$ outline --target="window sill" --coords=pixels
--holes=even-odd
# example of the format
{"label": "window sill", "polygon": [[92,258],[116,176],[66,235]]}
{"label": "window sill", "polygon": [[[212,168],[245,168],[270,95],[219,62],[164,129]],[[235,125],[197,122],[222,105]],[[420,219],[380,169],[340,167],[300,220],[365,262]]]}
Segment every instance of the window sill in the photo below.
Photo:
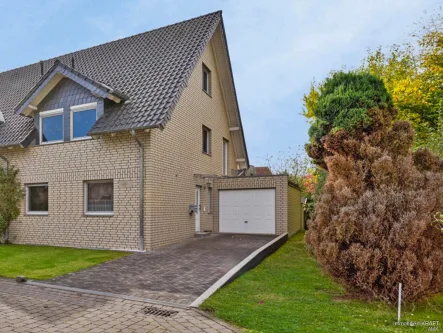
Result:
{"label": "window sill", "polygon": [[48,212],[26,212],[25,216],[48,216]]}
{"label": "window sill", "polygon": [[208,156],[211,157],[213,156],[211,155],[213,154],[202,151],[203,154]]}
{"label": "window sill", "polygon": [[55,144],[62,143],[65,141],[63,140],[56,140],[58,141],[43,142],[40,143],[40,145],[50,145]]}
{"label": "window sill", "polygon": [[210,97],[212,98],[212,95],[204,89],[201,90]]}
{"label": "window sill", "polygon": [[71,142],[80,141],[88,140],[92,140],[92,137],[88,136],[87,137],[71,138],[70,142],[71,140]]}
{"label": "window sill", "polygon": [[85,211],[84,216],[89,217],[112,217],[114,216],[114,212],[86,212]]}

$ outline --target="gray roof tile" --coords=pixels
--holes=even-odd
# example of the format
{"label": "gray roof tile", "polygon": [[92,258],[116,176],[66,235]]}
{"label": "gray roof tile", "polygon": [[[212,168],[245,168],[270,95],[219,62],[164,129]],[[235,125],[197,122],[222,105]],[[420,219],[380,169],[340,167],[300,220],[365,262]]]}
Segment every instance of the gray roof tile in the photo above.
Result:
{"label": "gray roof tile", "polygon": [[[123,95],[129,97],[129,103],[112,104],[91,130],[90,134],[99,134],[127,130],[164,126],[170,118],[170,114],[195,66],[221,19],[220,11],[158,29],[47,60],[42,63],[47,72],[57,60],[65,64],[70,64],[73,57],[75,61],[75,70],[93,82],[117,89]],[[4,115],[6,124],[0,125],[0,146],[21,145],[34,131],[34,124],[32,119],[15,114],[14,110],[29,94],[41,80],[40,62],[31,65],[0,73],[0,110]]]}
{"label": "gray roof tile", "polygon": [[53,66],[43,75],[39,81],[28,93],[25,97],[14,109],[15,113],[21,114],[23,110],[32,100],[40,92],[56,73],[61,73],[66,77],[80,84],[101,98],[106,98],[110,93],[124,100],[128,100],[128,97],[118,91],[111,88],[99,82],[97,82],[87,77],[75,70],[57,60],[56,60]]}

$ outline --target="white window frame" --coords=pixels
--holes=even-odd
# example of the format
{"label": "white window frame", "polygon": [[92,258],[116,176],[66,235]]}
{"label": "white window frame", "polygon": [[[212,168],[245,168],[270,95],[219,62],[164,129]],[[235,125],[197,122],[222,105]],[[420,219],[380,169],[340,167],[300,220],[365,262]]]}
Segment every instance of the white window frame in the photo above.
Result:
{"label": "white window frame", "polygon": [[94,103],[90,103],[79,105],[71,106],[70,109],[70,140],[72,141],[76,141],[92,139],[90,136],[87,136],[75,138],[72,136],[74,135],[73,130],[74,132],[73,125],[73,114],[77,112],[87,111],[88,110],[95,109],[96,113],[96,120],[98,119],[97,106],[97,102],[92,102]]}
{"label": "white window frame", "polygon": [[[46,186],[48,187],[48,191],[49,193],[49,188],[48,183],[41,183],[37,184],[28,184],[24,185],[26,186],[26,215],[35,215],[46,216],[48,215],[48,211],[31,211],[29,209],[29,188],[32,187],[37,187]],[[49,195],[48,197],[48,209],[49,211]]]}
{"label": "white window frame", "polygon": [[[84,214],[87,216],[113,216],[115,208],[114,205],[115,200],[114,199],[115,189],[113,180],[96,180],[92,181],[85,181],[84,184]],[[88,190],[88,184],[92,184],[93,183],[112,183],[113,185],[113,210],[112,212],[108,211],[102,212],[90,212],[86,209],[88,209],[88,195],[89,197]]]}
{"label": "white window frame", "polygon": [[207,189],[208,201],[207,199],[208,203],[208,207],[207,211],[208,213],[212,213],[212,207],[211,209],[212,203],[212,189],[213,188],[209,187]]}
{"label": "white window frame", "polygon": [[[207,154],[205,155],[211,156],[212,154],[212,146],[211,148],[212,142],[212,130],[206,126],[204,124],[202,127],[202,153]],[[206,130],[207,135],[206,136],[206,143],[207,151],[204,151],[203,136],[203,134]]]}
{"label": "white window frame", "polygon": [[[39,140],[41,145],[53,144],[57,143],[64,142],[64,117],[63,112],[64,114],[64,110],[63,108],[59,108],[59,109],[50,110],[46,111],[43,111],[39,113]],[[62,139],[58,140],[43,142],[43,129],[42,127],[43,119],[55,116],[59,116],[57,115],[62,115]]]}
{"label": "white window frame", "polygon": [[[222,164],[223,162],[222,169],[222,175],[224,176],[228,176],[229,174],[229,162],[228,164],[229,158],[229,142],[227,139],[223,138],[222,155]],[[225,150],[226,147],[226,152]]]}
{"label": "white window frame", "polygon": [[[212,73],[208,66],[206,66],[203,62],[202,67],[202,90],[210,96],[211,96],[212,92],[212,84],[211,73]],[[204,81],[203,77],[205,72],[207,75],[207,87],[204,86]]]}

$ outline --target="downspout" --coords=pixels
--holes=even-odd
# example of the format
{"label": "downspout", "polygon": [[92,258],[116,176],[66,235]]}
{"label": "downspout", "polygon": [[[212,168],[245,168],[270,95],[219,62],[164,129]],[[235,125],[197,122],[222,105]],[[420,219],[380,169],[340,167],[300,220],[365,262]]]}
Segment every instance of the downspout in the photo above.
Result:
{"label": "downspout", "polygon": [[144,252],[144,149],[143,145],[137,137],[136,133],[133,129],[130,133],[136,142],[138,146],[139,150],[139,238],[140,246],[139,250]]}

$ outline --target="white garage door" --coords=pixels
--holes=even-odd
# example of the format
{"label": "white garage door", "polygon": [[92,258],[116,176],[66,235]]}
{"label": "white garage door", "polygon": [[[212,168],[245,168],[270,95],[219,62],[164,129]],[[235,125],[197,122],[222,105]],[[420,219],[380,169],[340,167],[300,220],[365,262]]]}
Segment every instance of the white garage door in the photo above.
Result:
{"label": "white garage door", "polygon": [[219,218],[220,228],[220,232],[233,233],[250,233],[275,234],[275,189],[255,189],[251,190],[223,190],[219,191],[219,204],[220,214]]}

